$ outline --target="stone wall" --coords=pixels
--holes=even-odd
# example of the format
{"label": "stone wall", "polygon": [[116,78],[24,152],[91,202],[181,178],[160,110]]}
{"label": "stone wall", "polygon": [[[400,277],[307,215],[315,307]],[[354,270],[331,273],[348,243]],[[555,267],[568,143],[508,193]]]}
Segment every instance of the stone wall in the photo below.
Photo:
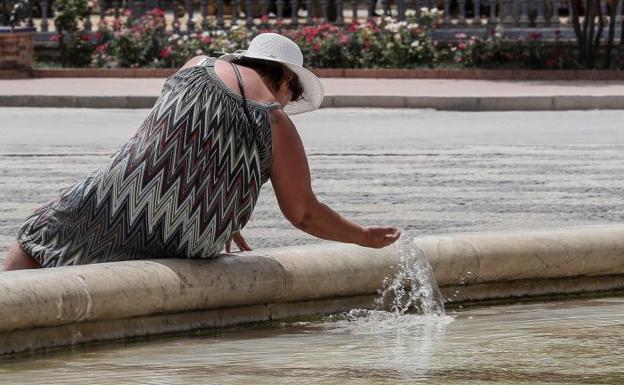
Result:
{"label": "stone wall", "polygon": [[2,32],[0,35],[0,78],[15,78],[28,77],[32,66],[34,41],[33,40],[34,32]]}

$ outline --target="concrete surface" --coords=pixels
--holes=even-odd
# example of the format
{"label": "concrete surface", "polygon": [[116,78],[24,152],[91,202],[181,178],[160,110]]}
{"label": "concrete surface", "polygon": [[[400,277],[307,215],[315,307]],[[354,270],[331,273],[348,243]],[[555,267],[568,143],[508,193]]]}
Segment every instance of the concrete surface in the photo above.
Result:
{"label": "concrete surface", "polygon": [[111,263],[40,270],[5,272],[0,274],[0,307],[4,310],[0,318],[0,331],[59,325],[87,321],[127,318],[137,316],[284,302],[295,302],[375,293],[384,277],[391,274],[391,265],[398,262],[397,255],[390,249],[375,251],[359,248],[347,248],[337,245],[301,247],[305,250],[269,250],[208,260],[163,260]]}
{"label": "concrete surface", "polygon": [[[169,331],[182,331],[198,327],[197,312],[226,310],[219,317],[224,324],[274,319],[336,310],[332,300],[343,302],[343,308],[371,308],[360,300],[361,296],[375,296],[385,277],[393,277],[406,246],[421,249],[433,268],[433,274],[441,287],[454,289],[458,286],[481,285],[481,291],[472,291],[473,298],[464,293],[463,302],[506,298],[517,295],[517,283],[533,288],[541,284],[541,294],[562,294],[547,279],[590,277],[589,284],[593,286],[592,277],[620,277],[602,290],[624,289],[624,225],[526,232],[470,234],[405,240],[407,246],[394,245],[380,250],[340,244],[303,246],[261,250],[207,260],[170,260],[134,261],[0,273],[0,354],[124,336],[158,334]],[[567,288],[566,294],[588,291],[582,279],[576,279],[575,287]],[[325,306],[297,306],[314,300],[325,300]],[[290,304],[273,313],[268,304]],[[127,329],[128,320],[142,316],[146,322],[129,321],[135,327]],[[42,328],[56,327],[67,326],[52,333],[42,332]],[[160,320],[169,314],[175,315],[164,325]],[[511,293],[504,283],[513,282]],[[211,322],[207,321],[200,326],[209,327]]]}
{"label": "concrete surface", "polygon": [[[618,81],[501,81],[426,79],[369,79],[321,78],[327,95],[322,107],[431,108],[445,110],[487,111],[526,110],[612,109],[624,109],[624,82]],[[165,79],[69,78],[42,78],[40,79],[0,80],[0,106],[15,107],[135,108],[150,108],[158,97]]]}
{"label": "concrete surface", "polygon": [[[547,112],[494,112],[480,113],[407,110],[326,109],[293,117],[308,154],[314,190],[322,201],[343,215],[365,225],[393,225],[414,236],[435,235],[462,232],[497,231],[624,223],[624,132],[621,128],[624,113],[619,111]],[[0,260],[4,256],[20,225],[33,210],[58,195],[58,191],[95,170],[131,136],[147,114],[148,110],[100,110],[78,109],[0,108]],[[267,183],[263,188],[251,219],[243,232],[252,249],[323,242],[294,228],[281,214],[271,184]]]}

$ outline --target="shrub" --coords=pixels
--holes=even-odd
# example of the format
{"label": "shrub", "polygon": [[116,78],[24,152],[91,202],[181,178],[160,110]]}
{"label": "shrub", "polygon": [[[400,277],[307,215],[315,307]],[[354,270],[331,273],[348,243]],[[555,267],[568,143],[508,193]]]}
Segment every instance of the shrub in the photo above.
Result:
{"label": "shrub", "polygon": [[[418,18],[413,10],[403,22],[386,16],[378,20],[355,23],[342,27],[327,23],[299,26],[295,30],[276,21],[269,24],[267,18],[248,28],[242,19],[227,29],[195,32],[184,34],[167,31],[163,10],[156,8],[136,20],[127,16],[109,25],[103,20],[95,34],[76,33],[75,19],[85,18],[84,0],[58,0],[64,10],[56,21],[62,28],[59,36],[64,62],[78,66],[89,65],[95,67],[159,67],[174,68],[182,65],[193,56],[202,54],[214,56],[221,52],[233,52],[247,47],[254,36],[263,32],[277,32],[294,40],[302,50],[306,66],[316,68],[409,68],[447,66],[466,68],[512,68],[553,69],[578,68],[573,47],[560,41],[544,42],[540,34],[535,32],[522,39],[505,38],[500,30],[492,29],[484,37],[468,36],[458,32],[453,43],[441,43],[433,41],[433,33],[440,21],[441,13],[436,9],[422,8]],[[618,50],[616,65],[622,66],[624,50]]]}
{"label": "shrub", "polygon": [[305,65],[318,68],[331,68],[353,67],[357,68],[434,66],[436,59],[436,50],[431,35],[433,24],[440,13],[425,9],[419,21],[412,15],[409,21],[399,22],[391,18],[385,18],[379,24],[372,22],[355,23],[343,28],[327,23],[310,26],[302,26],[294,30],[275,22],[269,29],[256,25],[249,28],[242,19],[227,30],[209,31],[199,31],[188,34],[178,34],[165,30],[164,12],[155,8],[137,21],[126,21],[120,24],[118,30],[104,23],[100,24],[96,37],[92,40],[93,48],[92,66],[103,67],[177,67],[185,63],[190,57],[200,54],[213,55],[219,51],[231,52],[247,47],[252,38],[259,33],[271,31],[280,33],[292,39],[300,46],[305,58]]}
{"label": "shrub", "polygon": [[54,21],[58,33],[51,38],[59,42],[60,53],[63,66],[69,64],[73,66],[83,66],[90,62],[90,57],[93,52],[93,45],[89,43],[90,38],[87,34],[79,31],[79,23],[83,23],[90,15],[93,3],[82,0],[55,0],[56,14]]}
{"label": "shrub", "polygon": [[446,52],[440,55],[464,68],[512,68],[535,69],[561,69],[578,68],[573,56],[573,50],[565,46],[558,38],[553,42],[546,43],[542,39],[542,35],[538,32],[531,33],[524,39],[505,39],[500,31],[492,29],[485,37],[481,38],[474,36],[467,37],[464,33],[456,33],[457,43],[447,45]]}

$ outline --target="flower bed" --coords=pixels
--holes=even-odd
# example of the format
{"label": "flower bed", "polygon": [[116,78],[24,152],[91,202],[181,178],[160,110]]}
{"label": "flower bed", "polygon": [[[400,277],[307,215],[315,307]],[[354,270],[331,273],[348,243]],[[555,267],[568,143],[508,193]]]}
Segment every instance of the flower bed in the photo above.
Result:
{"label": "flower bed", "polygon": [[[117,19],[114,25],[100,24],[96,33],[82,33],[67,39],[67,61],[74,66],[86,66],[104,68],[178,68],[192,57],[201,54],[216,55],[220,52],[230,52],[246,48],[253,37],[261,32],[276,32],[287,36],[296,42],[302,50],[306,66],[316,68],[490,68],[547,69],[577,69],[575,46],[571,43],[558,40],[546,41],[536,32],[523,39],[508,39],[499,31],[492,29],[483,37],[468,36],[463,33],[457,33],[453,42],[436,42],[432,37],[432,32],[440,22],[441,12],[434,8],[430,10],[423,8],[419,17],[413,12],[402,22],[389,17],[361,23],[355,23],[341,27],[330,24],[319,24],[312,26],[301,26],[297,29],[264,19],[249,28],[243,20],[223,30],[199,31],[188,34],[178,34],[165,29],[164,11],[156,8],[138,20],[129,23],[130,18]],[[613,65],[616,69],[624,67],[624,47],[620,45]]]}

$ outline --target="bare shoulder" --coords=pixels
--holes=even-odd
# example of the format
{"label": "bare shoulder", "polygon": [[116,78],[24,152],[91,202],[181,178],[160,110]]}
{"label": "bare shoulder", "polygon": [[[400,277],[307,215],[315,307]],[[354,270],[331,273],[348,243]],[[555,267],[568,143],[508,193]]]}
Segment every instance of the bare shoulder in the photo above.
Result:
{"label": "bare shoulder", "polygon": [[275,109],[270,111],[270,115],[271,123],[273,127],[277,131],[289,131],[295,128],[294,124],[288,115],[281,109]]}
{"label": "bare shoulder", "polygon": [[196,56],[187,61],[180,69],[188,68],[197,64],[203,59],[208,56],[204,55],[199,55],[197,56]]}
{"label": "bare shoulder", "polygon": [[293,153],[303,153],[303,144],[297,128],[289,116],[282,109],[277,109],[270,112],[273,147],[273,152],[274,156],[278,152],[282,154]]}

